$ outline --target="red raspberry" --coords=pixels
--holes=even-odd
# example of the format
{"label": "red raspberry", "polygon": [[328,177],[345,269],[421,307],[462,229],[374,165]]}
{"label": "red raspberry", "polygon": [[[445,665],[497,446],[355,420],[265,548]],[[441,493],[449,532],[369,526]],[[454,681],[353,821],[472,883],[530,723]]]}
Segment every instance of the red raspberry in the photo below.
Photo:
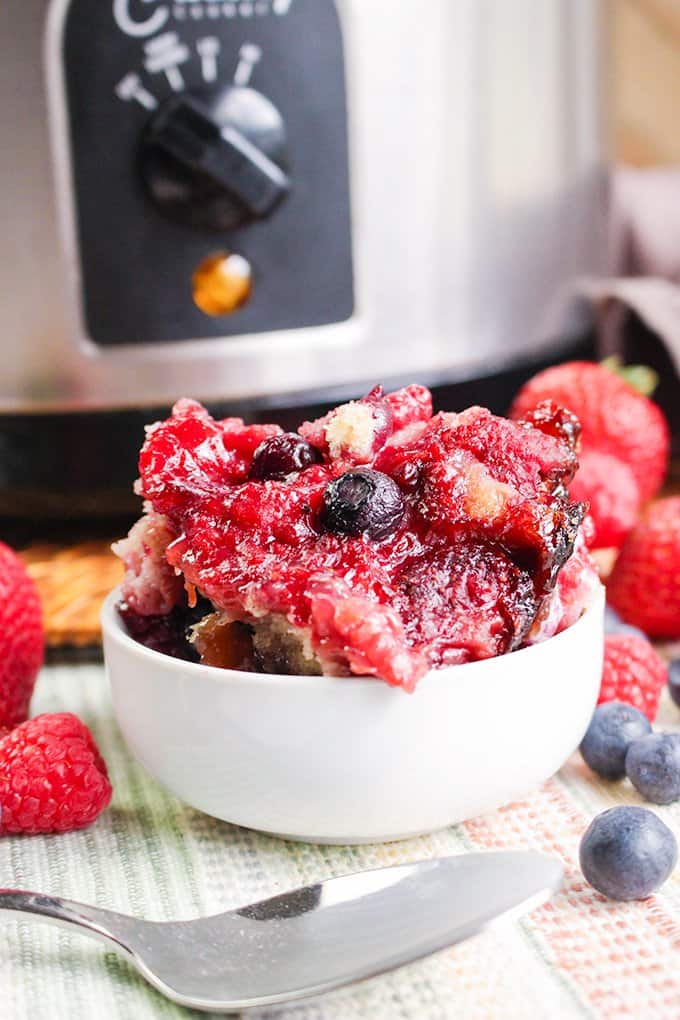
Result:
{"label": "red raspberry", "polygon": [[387,394],[385,399],[392,411],[394,431],[397,431],[412,424],[429,420],[432,416],[432,397],[430,391],[424,386],[417,384],[411,384],[400,390]]}
{"label": "red raspberry", "polygon": [[576,502],[588,502],[590,515],[594,525],[594,535],[589,544],[592,548],[618,547],[635,524],[640,505],[640,496],[636,480],[629,467],[616,457],[595,451],[584,451],[579,458],[579,468],[569,488],[570,498]]}
{"label": "red raspberry", "polygon": [[668,424],[660,408],[619,375],[603,366],[588,362],[569,362],[545,370],[527,382],[515,399],[511,412],[512,418],[522,418],[542,401],[550,399],[570,409],[579,419],[582,429],[582,451],[596,450],[616,457],[630,468],[636,478],[642,502],[654,496],[661,486],[668,465],[670,440]]}
{"label": "red raspberry", "polygon": [[24,565],[12,549],[0,542],[0,727],[12,728],[26,719],[37,675],[43,660],[44,644],[41,605],[37,590]]}
{"label": "red raspberry", "polygon": [[112,791],[105,764],[87,727],[75,716],[69,713],[40,715],[20,725],[0,742],[0,833],[29,834],[63,832],[84,827],[92,823],[110,802]]}
{"label": "red raspberry", "polygon": [[606,636],[603,671],[598,704],[615,700],[622,701],[639,709],[652,723],[656,717],[660,696],[667,679],[668,667],[648,641],[643,637],[632,634],[614,634]]}
{"label": "red raspberry", "polygon": [[640,628],[652,637],[670,639],[680,638],[680,497],[671,497],[651,504],[624,543],[608,583],[608,596],[611,603],[625,621]]}

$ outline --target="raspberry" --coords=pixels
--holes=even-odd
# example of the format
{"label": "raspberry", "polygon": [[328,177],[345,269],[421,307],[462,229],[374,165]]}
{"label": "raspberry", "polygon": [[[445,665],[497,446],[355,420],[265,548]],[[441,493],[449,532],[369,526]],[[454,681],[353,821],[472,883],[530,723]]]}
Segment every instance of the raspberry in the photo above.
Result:
{"label": "raspberry", "polygon": [[391,409],[393,417],[393,426],[395,431],[415,423],[429,420],[432,416],[432,398],[429,390],[424,386],[417,384],[412,384],[400,390],[387,394],[385,400]]}
{"label": "raspberry", "polygon": [[607,584],[609,600],[625,622],[638,627],[651,637],[670,639],[680,638],[680,497],[671,497],[651,504],[624,543]]}
{"label": "raspberry", "polygon": [[0,543],[0,727],[10,728],[26,720],[37,675],[43,660],[44,643],[41,606],[37,590],[24,565],[17,555],[6,544]]}
{"label": "raspberry", "polygon": [[31,834],[64,832],[85,827],[92,823],[110,802],[112,791],[106,766],[88,729],[77,717],[69,713],[40,715],[20,725],[0,742],[0,834]]}
{"label": "raspberry", "polygon": [[589,512],[594,525],[594,535],[589,544],[591,548],[619,547],[628,533],[635,525],[640,505],[640,496],[636,480],[630,468],[616,457],[594,451],[584,451],[579,458],[579,469],[569,488],[570,496],[573,500],[587,502],[589,506]]}
{"label": "raspberry", "polygon": [[614,634],[606,636],[603,671],[598,704],[613,701],[620,701],[638,708],[652,723],[656,717],[660,696],[667,679],[668,669],[665,663],[646,639],[632,634]]}

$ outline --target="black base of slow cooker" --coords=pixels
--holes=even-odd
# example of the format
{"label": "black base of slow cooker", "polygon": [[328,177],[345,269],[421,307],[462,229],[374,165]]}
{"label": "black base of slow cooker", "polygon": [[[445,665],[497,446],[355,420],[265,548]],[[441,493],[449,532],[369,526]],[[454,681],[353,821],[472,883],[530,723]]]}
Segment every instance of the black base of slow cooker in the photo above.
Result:
{"label": "black base of slow cooker", "polygon": [[[139,500],[131,490],[137,471],[137,457],[147,423],[167,416],[169,407],[155,406],[141,409],[60,414],[9,415],[0,417],[0,515],[4,520],[4,533],[34,531],[33,522],[42,522],[40,532],[45,534],[48,522],[71,522],[78,530],[80,522],[118,518],[120,523],[139,514]],[[550,348],[549,354],[517,362],[477,378],[458,381],[454,378],[422,375],[418,380],[432,387],[436,409],[458,409],[474,404],[482,404],[497,413],[505,413],[517,389],[537,371],[560,360],[595,357],[594,337],[589,336]],[[301,420],[316,418],[337,402],[358,397],[372,387],[376,381],[367,379],[366,384],[250,401],[209,404],[210,411],[218,416],[237,415],[249,422],[276,421],[286,429],[295,429]],[[394,389],[414,380],[390,376],[380,380],[386,388]]]}

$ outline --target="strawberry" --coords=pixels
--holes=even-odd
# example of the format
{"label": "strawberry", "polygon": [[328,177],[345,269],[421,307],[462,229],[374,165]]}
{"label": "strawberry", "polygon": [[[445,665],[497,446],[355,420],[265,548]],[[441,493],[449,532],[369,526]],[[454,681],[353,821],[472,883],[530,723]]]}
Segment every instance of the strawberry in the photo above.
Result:
{"label": "strawberry", "polygon": [[543,400],[550,399],[570,409],[579,418],[582,428],[582,451],[596,451],[616,457],[630,468],[637,482],[642,503],[657,494],[667,470],[670,444],[669,428],[661,409],[627,380],[641,376],[639,368],[634,376],[630,369],[626,378],[603,365],[587,362],[569,362],[545,370],[527,382],[516,397],[510,413],[512,418],[521,418]]}
{"label": "strawberry", "polygon": [[643,636],[619,633],[606,636],[603,670],[598,704],[613,701],[625,702],[640,710],[652,723],[655,719],[661,693],[668,677],[668,667],[652,646]]}
{"label": "strawberry", "polygon": [[110,801],[112,792],[105,764],[87,727],[75,716],[69,713],[40,715],[18,726],[0,742],[0,834],[27,834],[64,832],[84,827],[92,823]]}
{"label": "strawberry", "polygon": [[27,718],[30,701],[38,672],[43,660],[44,643],[41,606],[37,590],[24,565],[15,553],[7,546],[0,542],[0,728],[11,728]]}
{"label": "strawberry", "polygon": [[653,638],[680,639],[680,497],[672,497],[652,503],[646,510],[637,525],[624,542],[608,583],[608,598],[625,622],[640,628]]}
{"label": "strawberry", "polygon": [[630,468],[616,457],[593,450],[586,450],[579,455],[579,468],[569,487],[570,498],[575,501],[589,503],[589,513],[594,525],[594,534],[588,543],[591,548],[619,547],[626,535],[635,525],[640,505],[640,496],[636,480]]}

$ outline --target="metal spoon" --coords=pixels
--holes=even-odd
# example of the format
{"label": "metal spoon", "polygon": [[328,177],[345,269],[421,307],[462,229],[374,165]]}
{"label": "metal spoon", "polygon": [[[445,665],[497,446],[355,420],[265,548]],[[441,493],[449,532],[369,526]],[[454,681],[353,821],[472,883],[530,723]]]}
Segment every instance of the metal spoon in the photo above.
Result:
{"label": "metal spoon", "polygon": [[143,977],[164,995],[182,1005],[208,1011],[235,1011],[281,1004],[320,994],[392,970],[475,935],[497,918],[526,912],[544,902],[561,884],[562,868],[558,861],[531,851],[469,854],[378,869],[326,880],[220,915],[185,922],[151,922],[33,892],[0,889],[0,914],[33,914],[49,922],[74,927],[111,945],[139,970]]}

